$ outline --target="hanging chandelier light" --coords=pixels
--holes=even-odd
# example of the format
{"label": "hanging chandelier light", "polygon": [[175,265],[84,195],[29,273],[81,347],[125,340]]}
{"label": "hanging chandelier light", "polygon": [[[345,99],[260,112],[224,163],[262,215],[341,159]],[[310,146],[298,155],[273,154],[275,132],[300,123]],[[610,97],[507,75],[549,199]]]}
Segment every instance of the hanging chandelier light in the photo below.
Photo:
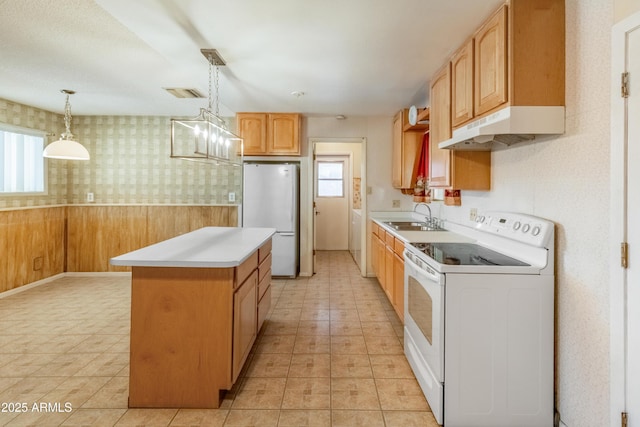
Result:
{"label": "hanging chandelier light", "polygon": [[[209,81],[208,108],[201,108],[199,116],[192,118],[171,118],[171,152],[170,157],[191,160],[210,161],[228,163],[236,165],[242,164],[243,139],[228,130],[225,122],[219,115],[219,67],[226,64],[215,49],[201,49],[202,54],[207,58],[209,65]],[[215,114],[213,110],[212,81],[215,81]]]}
{"label": "hanging chandelier light", "polygon": [[71,114],[71,109],[69,100],[69,96],[75,93],[74,91],[64,89],[60,91],[66,95],[65,112],[64,120],[66,129],[65,132],[61,135],[60,139],[49,144],[45,148],[42,155],[47,158],[74,160],[89,160],[90,156],[88,150],[82,145],[74,140],[74,136],[71,132],[70,128],[72,119]]}

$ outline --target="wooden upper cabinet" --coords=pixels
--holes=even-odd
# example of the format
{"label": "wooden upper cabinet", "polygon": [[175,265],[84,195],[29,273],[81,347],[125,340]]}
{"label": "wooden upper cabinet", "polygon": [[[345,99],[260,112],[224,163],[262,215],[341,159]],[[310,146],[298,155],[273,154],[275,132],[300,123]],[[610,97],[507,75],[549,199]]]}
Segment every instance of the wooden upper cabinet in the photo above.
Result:
{"label": "wooden upper cabinet", "polygon": [[268,114],[268,125],[267,152],[273,154],[300,155],[300,145],[299,132],[300,114]]}
{"label": "wooden upper cabinet", "polygon": [[474,37],[475,59],[475,77],[474,82],[475,114],[479,115],[489,111],[507,102],[508,98],[507,65],[507,6],[505,5],[498,10],[477,32]]}
{"label": "wooden upper cabinet", "polygon": [[438,148],[439,143],[451,138],[451,82],[450,63],[448,63],[432,77],[430,89],[431,110],[430,115],[430,164],[429,171],[431,187],[448,187],[451,183],[450,179],[451,151]]}
{"label": "wooden upper cabinet", "polygon": [[244,155],[251,155],[259,153],[265,153],[267,150],[267,115],[262,113],[237,113],[237,127],[239,135],[243,138],[244,150]]}
{"label": "wooden upper cabinet", "polygon": [[238,134],[244,139],[244,156],[284,155],[300,155],[300,124],[301,118],[300,114],[290,113],[236,113]]}
{"label": "wooden upper cabinet", "polygon": [[465,123],[474,117],[474,107],[473,103],[474,97],[474,57],[473,59],[474,44],[473,40],[470,40],[454,54],[451,60],[451,89],[452,93],[451,98],[452,125],[454,128]]}
{"label": "wooden upper cabinet", "polygon": [[399,189],[414,189],[416,182],[417,165],[419,161],[420,151],[424,134],[424,130],[418,131],[405,131],[404,129],[409,126],[408,117],[408,109],[403,109],[394,116],[393,123],[392,169],[392,187]]}

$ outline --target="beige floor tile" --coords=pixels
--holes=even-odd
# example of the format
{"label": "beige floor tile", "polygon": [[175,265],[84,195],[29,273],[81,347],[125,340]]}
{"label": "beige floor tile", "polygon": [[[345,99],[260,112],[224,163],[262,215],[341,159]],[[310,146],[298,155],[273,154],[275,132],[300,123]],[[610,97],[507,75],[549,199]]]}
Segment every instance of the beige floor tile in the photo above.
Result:
{"label": "beige floor tile", "polygon": [[10,359],[7,363],[0,366],[0,377],[23,377],[31,375],[44,367],[57,357],[59,354],[23,354],[19,355],[15,354],[6,358]]}
{"label": "beige floor tile", "polygon": [[361,322],[362,331],[364,336],[366,337],[370,336],[375,337],[388,336],[393,337],[397,337],[394,329],[392,323],[387,320],[384,321],[365,321]]}
{"label": "beige floor tile", "polygon": [[374,377],[379,378],[412,379],[414,375],[408,362],[404,355],[369,355]]}
{"label": "beige floor tile", "polygon": [[333,308],[330,312],[330,320],[333,322],[337,321],[342,322],[348,322],[352,321],[359,322],[360,320],[357,310],[352,309],[350,310],[343,310],[339,309],[335,310]]}
{"label": "beige floor tile", "polygon": [[296,337],[295,335],[263,335],[255,348],[255,353],[292,353]]}
{"label": "beige floor tile", "polygon": [[304,309],[301,312],[300,320],[309,321],[326,321],[330,320],[330,310],[326,309],[316,309],[310,308]]}
{"label": "beige floor tile", "polygon": [[361,324],[359,321],[331,321],[331,335],[350,336],[359,336],[363,335],[363,332]]}
{"label": "beige floor tile", "polygon": [[139,426],[152,427],[168,426],[177,413],[178,409],[128,409],[115,425],[120,427],[129,426]]}
{"label": "beige floor tile", "polygon": [[[69,412],[64,412],[64,408],[59,412],[49,412],[43,409],[42,411],[38,410],[30,410],[25,413],[21,413],[4,425],[9,426],[35,426],[39,427],[52,426],[57,426],[63,423],[72,414]],[[32,406],[32,403],[28,404]]]}
{"label": "beige floor tile", "polygon": [[278,322],[296,322],[300,320],[301,313],[301,309],[295,308],[280,309],[276,308],[271,314],[269,318],[271,321]]}
{"label": "beige floor tile", "polygon": [[386,313],[382,311],[373,309],[366,309],[360,310],[359,308],[358,313],[359,317],[362,322],[374,322],[387,321],[388,318]]}
{"label": "beige floor tile", "polygon": [[300,321],[297,331],[298,336],[305,335],[303,336],[330,335],[330,321]]}
{"label": "beige floor tile", "polygon": [[116,424],[118,421],[126,411],[126,409],[74,409],[71,414],[61,425],[65,427],[85,427],[89,426],[94,427],[110,427]]}
{"label": "beige floor tile", "polygon": [[330,353],[330,336],[326,335],[299,335],[295,339],[295,344],[293,350],[294,353]]}
{"label": "beige floor tile", "polygon": [[76,374],[85,366],[98,356],[96,353],[67,353],[63,354],[57,355],[41,368],[31,374],[33,376],[71,376]]}
{"label": "beige floor tile", "polygon": [[281,410],[278,427],[331,427],[331,412],[328,410]]}
{"label": "beige floor tile", "polygon": [[283,396],[286,382],[286,378],[265,378],[249,377],[244,380],[232,404],[232,409],[279,409],[282,403]]}
{"label": "beige floor tile", "polygon": [[376,379],[375,381],[381,406],[383,410],[417,410],[428,411],[430,409],[419,385],[415,379]]}
{"label": "beige floor tile", "polygon": [[289,377],[330,377],[330,354],[293,354],[291,361],[291,366],[289,372]]}
{"label": "beige floor tile", "polygon": [[373,379],[349,378],[332,378],[331,383],[331,391],[332,409],[369,410],[381,410],[377,394],[376,387]]}
{"label": "beige floor tile", "polygon": [[295,335],[297,332],[298,326],[297,322],[276,321],[269,318],[264,322],[262,335]]}
{"label": "beige floor tile", "polygon": [[331,354],[367,354],[367,349],[364,338],[363,336],[331,336]]}
{"label": "beige floor tile", "polygon": [[196,426],[211,427],[222,427],[227,417],[229,411],[226,409],[180,409],[169,425],[172,427],[192,427]]}
{"label": "beige floor tile", "polygon": [[109,381],[110,377],[70,377],[44,396],[40,401],[47,402],[60,402],[69,403],[75,409],[79,408]]}
{"label": "beige floor tile", "polygon": [[288,378],[286,384],[282,406],[283,409],[329,409],[331,404],[331,385],[329,377],[325,378]]}
{"label": "beige floor tile", "polygon": [[368,355],[340,354],[331,354],[331,376],[334,378],[373,378],[373,375],[370,361]]}
{"label": "beige floor tile", "polygon": [[277,427],[280,413],[280,410],[230,410],[224,425],[226,427]]}
{"label": "beige floor tile", "polygon": [[282,354],[256,353],[250,362],[246,375],[249,377],[262,377],[283,378],[287,377],[291,363],[292,354]]}
{"label": "beige floor tile", "polygon": [[128,393],[129,377],[113,377],[99,390],[81,406],[83,408],[87,409],[114,408],[128,408]]}
{"label": "beige floor tile", "polygon": [[74,347],[73,347],[71,351],[77,353],[101,353],[106,351],[111,348],[115,344],[122,339],[122,335],[110,335],[96,334],[90,336],[84,340]]}
{"label": "beige floor tile", "polygon": [[403,355],[404,351],[403,347],[398,338],[394,336],[365,336],[364,338],[366,343],[368,354],[388,354]]}
{"label": "beige floor tile", "polygon": [[334,410],[332,413],[332,427],[385,427],[385,424],[382,411],[372,411],[350,410]]}
{"label": "beige floor tile", "polygon": [[431,412],[419,412],[397,411],[383,411],[386,427],[440,427]]}

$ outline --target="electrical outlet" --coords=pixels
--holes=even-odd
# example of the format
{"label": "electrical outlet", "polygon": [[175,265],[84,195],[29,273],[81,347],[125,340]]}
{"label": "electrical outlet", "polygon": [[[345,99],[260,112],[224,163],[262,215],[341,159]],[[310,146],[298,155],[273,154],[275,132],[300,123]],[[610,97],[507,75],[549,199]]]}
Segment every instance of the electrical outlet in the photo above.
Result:
{"label": "electrical outlet", "polygon": [[470,221],[475,221],[477,216],[477,208],[471,208],[469,217]]}
{"label": "electrical outlet", "polygon": [[372,188],[371,186],[367,186],[366,189],[366,193],[367,195],[371,195],[372,193]]}
{"label": "electrical outlet", "polygon": [[235,202],[235,192],[229,192],[228,195],[228,201],[231,202]]}
{"label": "electrical outlet", "polygon": [[93,192],[89,192],[86,194],[86,198],[87,202],[94,202],[94,194]]}
{"label": "electrical outlet", "polygon": [[395,208],[400,208],[400,200],[392,200],[392,207]]}
{"label": "electrical outlet", "polygon": [[42,256],[38,256],[33,259],[33,271],[38,271],[42,270],[43,264],[43,258]]}

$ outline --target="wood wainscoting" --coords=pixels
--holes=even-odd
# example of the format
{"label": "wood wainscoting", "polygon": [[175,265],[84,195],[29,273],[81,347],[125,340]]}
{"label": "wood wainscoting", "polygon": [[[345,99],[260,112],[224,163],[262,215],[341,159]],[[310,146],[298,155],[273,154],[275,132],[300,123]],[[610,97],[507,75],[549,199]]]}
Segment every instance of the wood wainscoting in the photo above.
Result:
{"label": "wood wainscoting", "polygon": [[0,293],[65,272],[93,272],[130,271],[128,267],[116,267],[109,264],[109,258],[206,226],[238,226],[238,210],[236,206],[164,206],[160,205],[146,206],[138,205],[70,206],[52,206],[0,211]]}
{"label": "wood wainscoting", "polygon": [[0,293],[9,290],[62,273],[64,269],[65,259],[65,232],[66,206],[0,211]]}

